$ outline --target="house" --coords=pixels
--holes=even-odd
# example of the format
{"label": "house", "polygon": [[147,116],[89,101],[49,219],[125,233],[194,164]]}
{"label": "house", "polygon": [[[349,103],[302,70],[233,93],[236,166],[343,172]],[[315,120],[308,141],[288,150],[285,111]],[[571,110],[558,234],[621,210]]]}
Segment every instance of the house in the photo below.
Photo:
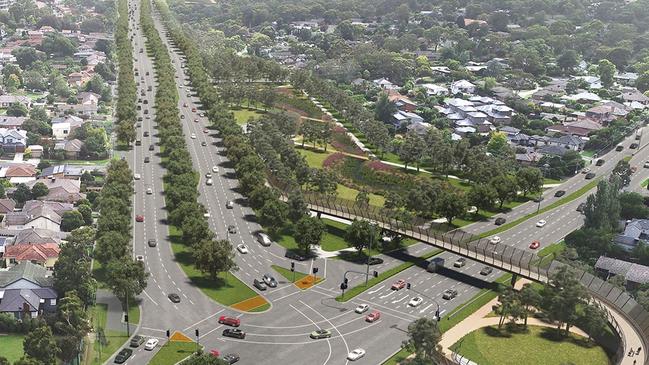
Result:
{"label": "house", "polygon": [[69,74],[67,79],[69,84],[72,85],[80,85],[84,77],[84,75],[80,72],[73,72]]}
{"label": "house", "polygon": [[24,318],[24,316],[35,318],[44,313],[52,313],[56,312],[58,294],[53,288],[53,281],[49,272],[41,266],[28,262],[22,262],[7,269],[0,270],[0,313],[6,313],[11,314],[18,319]]}
{"label": "house", "polygon": [[380,88],[384,90],[395,90],[399,89],[399,86],[394,84],[388,80],[384,78],[380,78],[382,79],[377,79],[372,81],[373,85]]}
{"label": "house", "polygon": [[601,89],[602,87],[601,80],[599,77],[595,76],[577,76],[573,79],[581,80],[588,84],[588,88],[591,89]]}
{"label": "house", "polygon": [[98,104],[99,101],[101,97],[100,95],[93,92],[79,92],[76,97],[79,104]]}
{"label": "house", "polygon": [[0,108],[7,108],[13,104],[17,103],[20,104],[24,105],[25,107],[29,108],[31,104],[31,99],[25,96],[9,95],[0,95]]}
{"label": "house", "polygon": [[51,270],[58,259],[60,249],[57,243],[46,243],[42,244],[15,244],[5,247],[5,252],[3,258],[5,267],[23,262],[29,262],[43,266],[48,269]]}
{"label": "house", "polygon": [[85,143],[78,139],[73,139],[65,141],[56,143],[54,147],[54,151],[64,151],[66,159],[79,159],[80,153]]}
{"label": "house", "polygon": [[402,125],[407,125],[418,122],[423,124],[424,119],[418,115],[414,113],[402,111],[401,110],[393,115],[393,124],[398,127]]}
{"label": "house", "polygon": [[543,157],[543,155],[534,151],[530,151],[528,150],[524,153],[519,153],[515,154],[515,157],[516,161],[522,165],[528,166],[532,166],[536,165],[539,160]]}
{"label": "house", "polygon": [[475,24],[479,26],[487,26],[488,24],[486,21],[482,20],[466,18],[463,19],[464,26],[465,28],[473,24]]}
{"label": "house", "polygon": [[39,198],[41,200],[55,201],[59,202],[74,203],[86,197],[86,195],[80,192],[81,183],[79,180],[59,179],[52,178],[50,179],[41,179],[27,183],[27,186],[31,189],[36,182],[42,182],[48,187],[49,191],[47,196]]}
{"label": "house", "polygon": [[23,124],[28,118],[26,117],[19,117],[9,116],[3,115],[5,116],[0,116],[0,128],[13,129],[21,128]]}
{"label": "house", "polygon": [[56,165],[48,167],[42,170],[41,174],[39,176],[40,179],[44,179],[57,178],[79,180],[83,174],[83,173],[87,171],[83,167],[75,165]]}
{"label": "house", "polygon": [[5,165],[0,167],[0,178],[4,178],[9,180],[12,184],[25,183],[32,181],[36,179],[36,168],[32,165],[24,163],[17,164],[15,163]]}
{"label": "house", "polygon": [[2,198],[4,199],[0,199],[0,215],[4,215],[6,214],[14,211],[16,204],[14,200],[12,199],[6,198]]}
{"label": "house", "polygon": [[410,100],[407,96],[401,95],[398,91],[394,90],[388,90],[388,99],[395,104],[398,109],[407,112],[412,112],[417,109],[417,104]]}
{"label": "house", "polygon": [[429,96],[444,96],[449,94],[449,90],[447,87],[428,83],[429,84],[425,84],[419,85],[426,90],[426,94]]}
{"label": "house", "polygon": [[629,86],[633,86],[638,78],[640,76],[636,73],[630,72],[624,72],[622,73],[616,73],[614,76],[614,80],[615,78],[616,82],[622,85]]}
{"label": "house", "polygon": [[9,237],[11,240],[10,244],[45,244],[52,243],[58,245],[70,234],[66,232],[60,232],[37,228],[28,228],[20,230],[12,230],[1,228],[0,231],[0,236]]}
{"label": "house", "polygon": [[572,95],[567,96],[563,96],[562,99],[571,100],[582,103],[593,103],[598,102],[602,100],[599,96],[593,93],[589,92],[580,92],[580,93]]}
{"label": "house", "polygon": [[21,230],[25,228],[34,228],[45,229],[53,231],[60,231],[60,226],[63,214],[74,209],[73,205],[68,203],[50,202],[35,200],[26,202],[22,211],[7,213],[2,223],[3,226],[9,229]]}
{"label": "house", "polygon": [[619,246],[626,251],[632,251],[641,241],[645,244],[649,243],[649,220],[645,219],[634,219],[626,222],[625,221],[623,233],[619,234],[614,238],[613,243]]}
{"label": "house", "polygon": [[451,90],[451,94],[455,95],[458,94],[471,94],[475,93],[476,87],[475,85],[470,82],[466,80],[459,80],[452,83],[450,88]]}
{"label": "house", "polygon": [[617,108],[611,105],[600,105],[589,108],[586,112],[586,117],[599,123],[603,125],[607,125],[614,120],[625,116],[628,112],[626,110]]}
{"label": "house", "polygon": [[435,73],[439,73],[443,75],[450,75],[452,71],[451,70],[449,67],[445,66],[431,66],[431,71]]}
{"label": "house", "polygon": [[627,289],[632,289],[644,284],[649,283],[649,267],[642,265],[621,260],[604,256],[600,256],[595,265],[596,272],[602,276],[606,280],[614,276],[619,275],[623,276],[625,280],[625,285]]}
{"label": "house", "polygon": [[29,152],[31,153],[31,157],[35,159],[41,158],[41,157],[43,154],[44,149],[43,146],[39,145],[31,145],[26,149],[25,153]]}
{"label": "house", "polygon": [[412,123],[406,127],[408,131],[409,132],[413,132],[421,136],[422,136],[426,135],[432,126],[431,124],[417,121]]}
{"label": "house", "polygon": [[60,123],[52,124],[52,132],[55,139],[59,140],[63,140],[67,138],[71,131],[71,127],[70,123],[64,122]]}
{"label": "house", "polygon": [[2,148],[5,153],[9,153],[24,152],[27,145],[27,131],[14,129],[0,128],[0,144]]}
{"label": "house", "polygon": [[59,103],[55,105],[58,112],[63,113],[70,112],[80,116],[91,117],[97,114],[98,110],[98,105],[90,103],[88,104],[71,104]]}
{"label": "house", "polygon": [[561,156],[565,155],[568,151],[569,150],[565,148],[558,145],[544,145],[537,150],[537,152],[545,156]]}
{"label": "house", "polygon": [[622,91],[621,97],[624,101],[626,106],[632,103],[637,103],[645,106],[649,105],[649,97],[648,97],[636,89],[627,89]]}

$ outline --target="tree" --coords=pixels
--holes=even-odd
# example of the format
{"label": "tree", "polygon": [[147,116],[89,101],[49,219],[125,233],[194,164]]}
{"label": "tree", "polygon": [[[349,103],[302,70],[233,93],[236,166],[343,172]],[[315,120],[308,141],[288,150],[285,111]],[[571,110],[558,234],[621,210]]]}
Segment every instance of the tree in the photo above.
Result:
{"label": "tree", "polygon": [[355,198],[355,204],[360,207],[368,207],[369,205],[370,199],[369,194],[366,189],[361,189],[357,194]]}
{"label": "tree", "polygon": [[515,178],[509,175],[502,174],[497,176],[490,181],[491,186],[495,191],[499,201],[499,209],[503,209],[502,208],[505,202],[513,200],[517,195],[518,187],[516,183]]}
{"label": "tree", "polygon": [[125,257],[121,257],[110,261],[106,267],[107,276],[106,281],[107,285],[120,300],[122,304],[123,309],[127,309],[126,306],[127,300],[133,303],[135,296],[140,294],[146,287],[148,274],[145,270],[142,263]]}
{"label": "tree", "polygon": [[46,59],[46,55],[32,47],[18,47],[11,51],[12,55],[16,58],[16,62],[20,67],[21,69],[26,70],[30,68],[33,63],[40,60],[42,61]]}
{"label": "tree", "polygon": [[586,204],[583,214],[585,215],[584,228],[598,229],[608,231],[614,230],[618,227],[618,223],[620,215],[620,202],[618,196],[619,192],[619,188],[617,184],[617,178],[613,181],[609,182],[605,180],[600,181],[597,186],[597,191],[587,197]]}
{"label": "tree", "polygon": [[305,201],[302,193],[298,190],[293,190],[289,195],[287,205],[288,207],[287,216],[291,222],[295,223],[305,216],[309,215],[309,210]]}
{"label": "tree", "polygon": [[49,191],[48,187],[43,183],[42,182],[38,182],[32,187],[31,191],[31,195],[32,199],[37,199],[48,195]]}
{"label": "tree", "polygon": [[630,163],[624,160],[620,160],[616,165],[613,171],[612,170],[612,175],[618,176],[622,185],[623,186],[627,186],[630,184],[631,178],[632,173]]}
{"label": "tree", "polygon": [[492,154],[496,156],[505,156],[509,153],[510,149],[507,138],[506,134],[502,132],[493,132],[487,145],[487,151]]}
{"label": "tree", "polygon": [[558,329],[561,329],[565,323],[565,330],[564,334],[567,335],[571,326],[576,322],[579,317],[577,308],[581,306],[586,305],[590,297],[586,289],[577,278],[573,269],[568,266],[562,266],[555,273],[551,275],[549,283],[546,283],[540,293],[542,298],[541,305],[541,309],[547,318],[551,321],[558,323]]}
{"label": "tree", "polygon": [[519,300],[523,310],[524,322],[524,326],[527,327],[527,321],[529,314],[531,314],[534,307],[538,307],[541,302],[541,296],[537,290],[529,283],[523,286],[518,295]]}
{"label": "tree", "polygon": [[36,90],[41,91],[46,89],[46,81],[42,75],[38,71],[34,70],[30,70],[23,73],[23,85],[26,89],[31,90]]}
{"label": "tree", "polygon": [[31,191],[27,186],[26,184],[22,183],[21,183],[16,186],[16,189],[13,194],[13,199],[16,201],[18,206],[22,206],[27,201],[31,199]]}
{"label": "tree", "polygon": [[6,113],[8,116],[21,117],[26,116],[28,115],[28,111],[27,107],[23,104],[15,102],[16,103],[13,103],[7,108]]}
{"label": "tree", "polygon": [[518,293],[511,287],[507,285],[499,294],[498,299],[498,303],[492,307],[494,312],[500,316],[498,326],[499,330],[509,316],[513,309],[516,304],[517,298]]}
{"label": "tree", "polygon": [[362,252],[363,248],[369,245],[370,241],[376,241],[378,232],[376,232],[376,228],[367,220],[355,220],[347,228],[345,238],[345,240],[358,250],[359,256]]}
{"label": "tree", "polygon": [[557,59],[557,65],[560,67],[564,74],[570,74],[573,70],[579,63],[579,57],[578,53],[574,50],[568,49],[561,54]]}
{"label": "tree", "polygon": [[184,365],[228,365],[228,362],[220,358],[215,357],[210,354],[200,352],[194,354],[190,357],[179,364]]}
{"label": "tree", "polygon": [[74,230],[67,238],[67,241],[61,245],[61,250],[57,261],[54,266],[56,274],[53,278],[54,280],[54,287],[58,293],[64,294],[75,290],[80,299],[85,306],[93,305],[95,299],[96,281],[92,276],[90,270],[91,257],[88,254],[92,248],[94,242],[95,230],[89,227],[85,227]]}
{"label": "tree", "polygon": [[69,361],[78,356],[80,348],[79,344],[82,339],[92,328],[83,304],[81,300],[77,295],[75,290],[65,293],[65,295],[58,304],[57,316],[53,326],[56,337],[57,345],[61,351],[59,357],[65,362]]}
{"label": "tree", "polygon": [[398,154],[399,158],[403,161],[407,170],[408,164],[416,162],[417,164],[417,171],[419,171],[419,162],[424,156],[424,152],[426,145],[424,139],[416,133],[412,132],[406,133],[406,136],[399,147]]}
{"label": "tree", "polygon": [[60,352],[52,333],[51,328],[44,324],[41,326],[36,328],[27,334],[23,342],[24,351],[27,357],[34,359],[45,365],[56,365],[57,361],[56,358]]}
{"label": "tree", "polygon": [[520,169],[516,173],[516,182],[518,186],[522,191],[523,195],[527,195],[529,193],[538,193],[541,191],[543,184],[543,176],[541,172],[538,168],[529,167],[525,167]]}
{"label": "tree", "polygon": [[0,365],[11,365],[9,361],[4,357],[0,356]]}
{"label": "tree", "polygon": [[[130,238],[118,231],[109,230],[98,236],[97,245],[93,255],[102,265],[107,265],[112,259],[120,259],[128,255]],[[104,214],[100,220],[106,219]],[[116,226],[121,224],[116,220]],[[100,229],[104,224],[99,224]],[[115,218],[111,218],[112,221]]]}
{"label": "tree", "polygon": [[441,331],[439,329],[437,321],[426,317],[423,317],[416,320],[408,325],[408,339],[404,342],[404,346],[415,353],[415,363],[422,364],[431,364],[435,363],[435,360],[441,356],[441,347],[439,343],[442,337]]}
{"label": "tree", "polygon": [[459,191],[447,190],[442,190],[442,191],[437,200],[436,205],[436,211],[447,219],[448,224],[451,225],[454,218],[464,215],[467,209],[467,200],[465,195]]}
{"label": "tree", "polygon": [[644,203],[644,198],[641,194],[633,192],[622,192],[619,196],[620,208],[620,212],[621,218],[625,220],[636,219],[646,219],[649,215],[649,209]]}
{"label": "tree", "polygon": [[259,211],[259,217],[262,222],[269,227],[272,233],[278,233],[280,229],[284,226],[286,220],[287,210],[286,205],[277,200],[271,200],[267,201]]}
{"label": "tree", "polygon": [[375,107],[375,118],[385,123],[389,123],[393,120],[393,115],[397,112],[397,108],[394,102],[390,101],[387,93],[381,93],[378,97]]}
{"label": "tree", "polygon": [[205,239],[193,247],[193,255],[195,262],[195,266],[202,272],[209,275],[212,280],[216,280],[219,273],[238,269],[235,261],[234,260],[235,255],[230,242],[226,240]]}
{"label": "tree", "polygon": [[467,196],[468,204],[475,206],[477,208],[476,213],[478,213],[480,209],[487,210],[491,209],[494,205],[497,198],[498,198],[496,190],[490,185],[486,184],[473,184]]}
{"label": "tree", "polygon": [[645,72],[641,74],[638,78],[635,83],[636,88],[641,92],[645,92],[649,90],[649,71],[645,71]]}
{"label": "tree", "polygon": [[613,63],[606,59],[601,59],[598,64],[598,73],[603,86],[606,88],[610,88],[613,84],[614,80],[614,76],[616,72],[616,68]]}
{"label": "tree", "polygon": [[192,215],[184,218],[181,225],[182,235],[184,244],[189,246],[193,246],[207,239],[211,239],[213,235],[206,220],[200,215]]}
{"label": "tree", "polygon": [[607,332],[608,326],[608,321],[607,316],[603,309],[595,304],[588,304],[583,308],[583,312],[581,319],[579,323],[580,327],[588,334],[588,339],[590,340],[594,337],[598,338]]}
{"label": "tree", "polygon": [[309,255],[311,246],[315,246],[320,245],[322,237],[325,231],[325,227],[321,220],[314,217],[304,216],[296,223],[294,235],[298,248],[304,250],[305,254]]}
{"label": "tree", "polygon": [[84,225],[88,226],[92,225],[93,221],[92,212],[92,208],[88,205],[80,205],[77,209],[77,210],[81,215],[83,219],[84,223]]}
{"label": "tree", "polygon": [[73,211],[68,211],[64,213],[61,219],[61,230],[64,232],[70,232],[84,225],[84,219],[81,213],[76,210],[71,210]]}

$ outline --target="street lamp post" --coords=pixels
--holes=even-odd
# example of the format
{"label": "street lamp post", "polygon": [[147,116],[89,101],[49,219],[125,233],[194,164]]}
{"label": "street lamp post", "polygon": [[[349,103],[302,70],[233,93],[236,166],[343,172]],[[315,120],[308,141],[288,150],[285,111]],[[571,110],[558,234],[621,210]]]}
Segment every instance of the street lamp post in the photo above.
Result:
{"label": "street lamp post", "polygon": [[366,266],[366,275],[365,286],[367,286],[368,285],[369,271],[371,255],[372,243],[374,239],[375,235],[375,225],[371,224],[371,235],[369,243],[369,248]]}
{"label": "street lamp post", "polygon": [[[539,196],[537,210],[537,214],[540,210],[540,209],[542,198],[543,190],[543,186],[542,186],[539,192]],[[547,164],[544,164],[542,169],[541,170],[542,176],[542,180],[544,180],[545,176],[546,170],[549,166],[549,164],[545,163]]]}

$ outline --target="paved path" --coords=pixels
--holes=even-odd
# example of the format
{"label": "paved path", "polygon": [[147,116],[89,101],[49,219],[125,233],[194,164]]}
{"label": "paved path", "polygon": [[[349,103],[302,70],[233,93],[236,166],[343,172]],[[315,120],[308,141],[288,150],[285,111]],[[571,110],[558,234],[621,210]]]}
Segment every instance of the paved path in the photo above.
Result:
{"label": "paved path", "polygon": [[107,317],[106,330],[126,331],[125,325],[123,321],[123,317],[124,313],[119,299],[108,290],[104,289],[98,289],[96,302],[99,304],[108,304]]}

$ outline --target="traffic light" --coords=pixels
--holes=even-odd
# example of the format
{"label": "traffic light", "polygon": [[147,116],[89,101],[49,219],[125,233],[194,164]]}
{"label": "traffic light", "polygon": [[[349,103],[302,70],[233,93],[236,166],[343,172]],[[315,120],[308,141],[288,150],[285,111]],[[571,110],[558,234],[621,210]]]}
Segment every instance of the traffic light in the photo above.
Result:
{"label": "traffic light", "polygon": [[170,336],[170,331],[168,328],[166,331],[166,337],[169,338]]}
{"label": "traffic light", "polygon": [[348,287],[347,283],[343,282],[340,286],[341,290],[346,290]]}
{"label": "traffic light", "polygon": [[375,278],[378,277],[378,273],[379,275],[378,271],[374,270],[376,271],[373,271],[373,275]]}
{"label": "traffic light", "polygon": [[128,314],[127,312],[124,316],[124,320],[127,324],[129,320]]}
{"label": "traffic light", "polygon": [[295,263],[293,262],[291,262],[291,272],[294,272],[295,270]]}
{"label": "traffic light", "polygon": [[344,278],[344,284],[347,285],[348,283],[348,279],[346,278]]}
{"label": "traffic light", "polygon": [[407,283],[406,286],[406,287],[409,291],[411,288],[411,283]]}
{"label": "traffic light", "polygon": [[199,329],[195,329],[195,334],[198,339],[199,336]]}
{"label": "traffic light", "polygon": [[313,267],[313,268],[312,270],[314,275],[318,273],[319,269],[317,267]]}

